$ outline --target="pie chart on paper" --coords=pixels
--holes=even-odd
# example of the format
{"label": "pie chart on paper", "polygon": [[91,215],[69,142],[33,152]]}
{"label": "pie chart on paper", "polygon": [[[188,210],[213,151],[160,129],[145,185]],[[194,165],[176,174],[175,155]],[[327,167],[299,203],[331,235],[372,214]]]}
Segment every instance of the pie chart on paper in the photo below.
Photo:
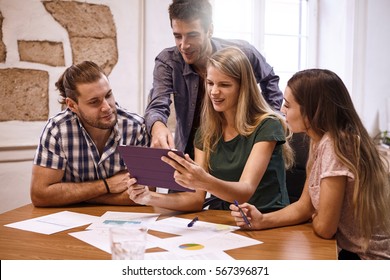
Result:
{"label": "pie chart on paper", "polygon": [[200,250],[204,248],[204,246],[200,244],[192,243],[185,243],[187,244],[183,244],[179,246],[180,249],[187,250]]}

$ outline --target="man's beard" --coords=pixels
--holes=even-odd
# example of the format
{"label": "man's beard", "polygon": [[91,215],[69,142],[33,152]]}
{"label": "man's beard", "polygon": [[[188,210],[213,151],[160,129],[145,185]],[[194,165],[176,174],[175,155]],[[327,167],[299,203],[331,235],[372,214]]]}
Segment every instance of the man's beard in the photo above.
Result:
{"label": "man's beard", "polygon": [[113,113],[115,117],[110,123],[102,122],[101,122],[97,119],[88,117],[81,112],[79,110],[79,117],[82,122],[84,125],[85,126],[86,124],[94,128],[103,129],[112,129],[115,125],[117,121],[117,113],[115,110]]}

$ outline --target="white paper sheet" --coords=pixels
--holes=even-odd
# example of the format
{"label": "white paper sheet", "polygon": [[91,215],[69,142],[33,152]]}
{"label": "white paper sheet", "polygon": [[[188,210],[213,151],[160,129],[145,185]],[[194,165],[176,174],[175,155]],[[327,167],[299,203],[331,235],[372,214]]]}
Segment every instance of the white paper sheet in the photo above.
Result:
{"label": "white paper sheet", "polygon": [[49,235],[58,232],[95,222],[100,218],[95,216],[90,215],[77,213],[69,211],[62,211],[56,213],[35,218],[13,223],[5,225],[5,226],[19,229],[29,231],[45,234]]}
{"label": "white paper sheet", "polygon": [[[80,240],[100,249],[106,252],[111,254],[110,241],[109,236],[109,232],[108,228],[101,228],[99,229],[89,230],[70,233],[68,234]],[[157,247],[157,244],[160,244],[161,242],[160,238],[149,234],[147,234],[147,238],[146,249],[151,248]]]}
{"label": "white paper sheet", "polygon": [[209,238],[201,235],[189,235],[167,238],[166,238],[157,246],[177,255],[187,257],[193,255],[206,254],[210,254],[214,252],[223,251],[243,247],[260,244],[263,242],[250,238],[237,234],[229,232],[230,233],[226,233],[215,235]]}
{"label": "white paper sheet", "polygon": [[191,219],[187,219],[174,217],[170,217],[156,222],[150,225],[149,229],[152,229],[158,231],[165,232],[178,235],[192,235],[194,234],[198,236],[202,236],[203,235],[209,237],[215,234],[218,234],[230,232],[238,229],[240,227],[221,224],[217,224],[208,222],[200,221],[201,220],[196,221],[192,227],[187,226],[191,221]]}
{"label": "white paper sheet", "polygon": [[72,236],[104,251],[111,253],[108,230],[112,226],[112,222],[106,223],[102,221],[139,221],[135,223],[124,224],[130,226],[148,225],[149,229],[180,235],[176,237],[160,238],[148,234],[146,249],[150,248],[159,247],[169,252],[149,253],[146,254],[145,259],[232,259],[223,251],[236,248],[254,245],[263,243],[259,241],[230,232],[239,228],[237,227],[198,221],[191,227],[186,226],[192,220],[173,217],[157,221],[157,215],[141,213],[106,212],[99,220],[89,227],[94,229],[79,232],[69,233]]}

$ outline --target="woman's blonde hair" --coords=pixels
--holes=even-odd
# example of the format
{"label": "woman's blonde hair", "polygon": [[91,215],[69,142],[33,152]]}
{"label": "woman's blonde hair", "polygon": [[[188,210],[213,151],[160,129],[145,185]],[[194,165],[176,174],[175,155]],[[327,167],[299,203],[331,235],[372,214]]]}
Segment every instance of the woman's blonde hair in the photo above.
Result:
{"label": "woman's blonde hair", "polygon": [[[213,67],[222,73],[236,80],[239,85],[239,93],[235,123],[235,128],[240,135],[245,136],[252,134],[261,122],[266,118],[274,118],[279,120],[287,136],[288,133],[287,126],[283,118],[278,114],[274,112],[265,100],[256,81],[251,64],[245,54],[239,49],[235,47],[228,47],[215,53],[208,59],[207,68]],[[222,136],[222,125],[225,117],[222,113],[215,111],[209,97],[203,100],[200,129],[200,142],[196,146],[202,146],[206,156],[206,162],[209,163],[210,155],[215,149],[218,142]],[[293,152],[287,140],[283,147],[283,153],[285,165],[288,169],[293,163]],[[206,85],[206,95],[207,93],[207,83]]]}
{"label": "woman's blonde hair", "polygon": [[287,85],[291,90],[295,100],[300,106],[302,116],[308,119],[310,127],[316,134],[322,136],[328,132],[334,144],[335,152],[340,161],[348,167],[354,175],[355,181],[353,199],[354,214],[356,218],[363,237],[366,241],[364,246],[367,247],[372,234],[378,227],[390,234],[390,188],[388,168],[378,152],[373,140],[364,127],[355,109],[347,89],[341,79],[334,73],[328,70],[316,69],[309,69],[297,73],[289,80]]}

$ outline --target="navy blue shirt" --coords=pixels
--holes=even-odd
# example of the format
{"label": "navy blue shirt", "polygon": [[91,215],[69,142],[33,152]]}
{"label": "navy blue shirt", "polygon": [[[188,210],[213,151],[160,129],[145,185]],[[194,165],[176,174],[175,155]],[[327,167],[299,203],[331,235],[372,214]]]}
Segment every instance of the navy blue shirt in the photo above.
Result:
{"label": "navy blue shirt", "polygon": [[[187,145],[192,130],[199,89],[199,76],[192,67],[185,62],[176,46],[164,49],[155,59],[155,66],[153,76],[153,87],[150,92],[149,97],[150,101],[145,112],[145,121],[149,134],[155,121],[160,121],[166,124],[170,113],[171,95],[173,95],[176,116],[175,143],[176,149],[184,151]],[[283,100],[283,95],[278,86],[279,81],[279,77],[273,73],[273,69],[266,61],[264,57],[251,45],[247,42],[240,40],[225,40],[217,38],[211,38],[212,47],[214,52],[229,46],[235,46],[241,49],[245,53],[252,65],[256,79],[260,86],[265,99],[275,110],[279,111]]]}

